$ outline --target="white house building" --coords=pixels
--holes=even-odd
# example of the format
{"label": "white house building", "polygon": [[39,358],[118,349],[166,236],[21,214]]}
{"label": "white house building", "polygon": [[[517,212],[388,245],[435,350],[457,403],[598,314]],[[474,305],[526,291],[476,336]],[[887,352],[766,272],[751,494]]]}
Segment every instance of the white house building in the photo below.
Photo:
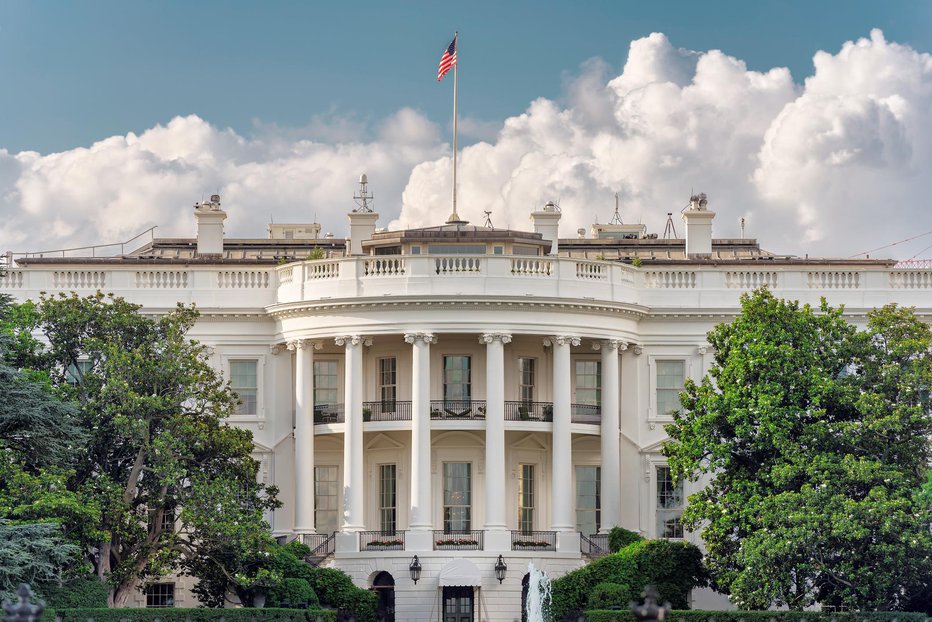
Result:
{"label": "white house building", "polygon": [[[268,239],[225,239],[219,196],[194,207],[198,235],[191,239],[155,239],[129,254],[102,258],[94,251],[9,256],[0,289],[21,300],[52,291],[111,292],[154,312],[172,309],[177,302],[196,303],[202,314],[191,336],[210,346],[215,365],[229,378],[243,402],[231,423],[252,430],[263,480],[280,487],[283,506],[269,517],[276,536],[304,538],[320,562],[347,571],[359,586],[377,588],[386,620],[518,621],[529,561],[554,577],[580,566],[607,547],[604,534],[616,524],[653,538],[695,538],[678,524],[685,491],[673,485],[659,448],[685,378],[701,379],[712,358],[704,336],[715,324],[734,318],[743,292],[765,284],[779,296],[817,305],[822,295],[858,322],[869,309],[894,301],[932,314],[932,270],[900,267],[888,260],[804,259],[765,252],[753,239],[712,239],[713,214],[700,194],[684,209],[685,239],[656,237],[640,225],[600,224],[574,238],[558,239],[559,210],[551,204],[531,214],[531,232],[475,226],[453,216],[440,226],[396,231],[377,230],[377,215],[365,205],[349,214],[350,238],[321,237],[318,224],[270,225]],[[137,605],[196,604],[181,577],[150,589]],[[415,558],[421,571],[417,583],[412,580]]]}

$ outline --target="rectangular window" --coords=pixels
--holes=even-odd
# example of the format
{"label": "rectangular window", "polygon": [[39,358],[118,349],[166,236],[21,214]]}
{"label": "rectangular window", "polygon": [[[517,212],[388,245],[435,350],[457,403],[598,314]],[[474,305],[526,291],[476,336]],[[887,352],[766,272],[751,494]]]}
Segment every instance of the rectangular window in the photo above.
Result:
{"label": "rectangular window", "polygon": [[445,401],[469,401],[471,397],[471,379],[470,375],[471,357],[462,355],[443,356],[443,396]]}
{"label": "rectangular window", "polygon": [[315,408],[323,408],[332,407],[339,402],[338,395],[338,365],[337,361],[322,360],[314,362],[314,400]]}
{"label": "rectangular window", "polygon": [[657,416],[666,417],[672,416],[672,411],[680,409],[679,395],[683,388],[685,377],[685,361],[656,361],[656,390]]}
{"label": "rectangular window", "polygon": [[86,360],[79,360],[74,364],[70,365],[66,371],[66,382],[72,386],[76,386],[82,382],[85,374],[89,373],[93,369],[93,365],[92,361]]}
{"label": "rectangular window", "polygon": [[601,526],[600,497],[600,486],[601,468],[597,466],[577,466],[575,470],[576,476],[576,508],[577,530],[584,535],[589,535],[597,533]]}
{"label": "rectangular window", "polygon": [[657,504],[656,508],[657,522],[657,538],[684,538],[684,533],[681,520],[684,505],[683,482],[681,481],[674,485],[671,469],[666,466],[658,466],[656,470],[657,482]]}
{"label": "rectangular window", "polygon": [[237,395],[240,401],[237,410],[237,415],[257,415],[257,360],[230,360],[231,387]]}
{"label": "rectangular window", "polygon": [[443,528],[445,532],[450,533],[462,532],[471,530],[471,463],[443,463]]}
{"label": "rectangular window", "polygon": [[589,406],[598,407],[601,405],[601,361],[591,360],[577,360],[575,363],[575,372],[576,392],[575,403]]}
{"label": "rectangular window", "polygon": [[515,245],[512,249],[512,255],[529,256],[536,256],[539,254],[538,247],[534,247],[526,246]]}
{"label": "rectangular window", "polygon": [[328,534],[337,531],[338,527],[339,492],[338,475],[338,467],[331,465],[315,467],[315,524],[317,533]]}
{"label": "rectangular window", "polygon": [[456,254],[486,255],[486,246],[482,244],[432,244],[428,248],[429,254],[445,254],[443,255]]}
{"label": "rectangular window", "polygon": [[381,406],[382,413],[393,413],[395,410],[395,403],[397,395],[397,386],[396,357],[378,359],[379,369],[379,382]]}
{"label": "rectangular window", "polygon": [[535,393],[535,374],[536,360],[532,358],[522,358],[518,358],[519,376],[519,398],[521,402],[529,403],[534,401]]}
{"label": "rectangular window", "polygon": [[523,533],[527,533],[534,530],[534,513],[535,501],[534,497],[535,477],[535,466],[530,464],[520,464],[519,469],[518,492],[518,528]]}
{"label": "rectangular window", "polygon": [[503,255],[504,251],[504,250],[503,246],[493,246],[493,254],[496,255]]}
{"label": "rectangular window", "polygon": [[412,246],[411,249],[411,254],[414,255],[420,255],[421,253],[421,247],[419,246]]}
{"label": "rectangular window", "polygon": [[146,589],[146,608],[167,608],[174,607],[174,583],[157,583],[148,586]]}
{"label": "rectangular window", "polygon": [[396,464],[386,464],[379,467],[380,473],[380,491],[379,495],[380,527],[381,531],[386,534],[394,534],[397,526],[397,499]]}

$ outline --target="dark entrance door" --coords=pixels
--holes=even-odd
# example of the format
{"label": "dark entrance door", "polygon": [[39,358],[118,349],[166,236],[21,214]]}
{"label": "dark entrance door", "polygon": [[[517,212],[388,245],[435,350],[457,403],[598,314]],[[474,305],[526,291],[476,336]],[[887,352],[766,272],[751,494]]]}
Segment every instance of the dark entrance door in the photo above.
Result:
{"label": "dark entrance door", "polygon": [[394,587],[395,583],[391,574],[383,571],[378,574],[373,581],[373,589],[376,593],[378,597],[377,614],[376,618],[377,622],[395,622],[395,598]]}
{"label": "dark entrance door", "polygon": [[474,618],[474,588],[470,586],[459,586],[455,587],[443,587],[443,622],[473,622]]}

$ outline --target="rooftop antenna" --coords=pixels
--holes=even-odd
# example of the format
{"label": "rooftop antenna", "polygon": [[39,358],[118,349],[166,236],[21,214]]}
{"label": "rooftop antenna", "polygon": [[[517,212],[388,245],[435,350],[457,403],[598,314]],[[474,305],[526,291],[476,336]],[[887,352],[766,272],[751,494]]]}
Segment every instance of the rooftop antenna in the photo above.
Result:
{"label": "rooftop antenna", "polygon": [[608,224],[619,225],[623,225],[619,212],[619,197],[617,191],[614,195],[615,205],[614,210],[614,214],[612,218]]}
{"label": "rooftop antenna", "polygon": [[490,216],[492,212],[489,210],[484,210],[485,219],[484,224],[485,227],[492,229],[494,229],[494,227],[491,221],[491,217]]}
{"label": "rooftop antenna", "polygon": [[[364,172],[359,179],[359,192],[353,197],[359,207],[356,212],[370,213],[373,211],[369,204],[372,201],[374,201],[374,197],[372,193],[368,192],[367,185],[368,183],[367,176]],[[315,215],[315,222],[316,220],[316,213]]]}
{"label": "rooftop antenna", "polygon": [[663,239],[678,239],[672,217],[672,212],[667,212],[667,219],[663,235]]}
{"label": "rooftop antenna", "polygon": [[740,220],[740,239],[744,240],[745,236],[745,219],[743,216]]}

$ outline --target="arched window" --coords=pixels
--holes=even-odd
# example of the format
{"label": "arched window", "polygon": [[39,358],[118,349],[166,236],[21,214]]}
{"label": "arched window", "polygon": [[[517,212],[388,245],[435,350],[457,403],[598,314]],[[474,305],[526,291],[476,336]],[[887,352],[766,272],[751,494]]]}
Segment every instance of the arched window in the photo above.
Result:
{"label": "arched window", "polygon": [[371,589],[376,592],[378,599],[376,622],[395,622],[395,596],[394,589],[395,583],[394,579],[390,573],[383,571],[377,574],[373,579]]}

